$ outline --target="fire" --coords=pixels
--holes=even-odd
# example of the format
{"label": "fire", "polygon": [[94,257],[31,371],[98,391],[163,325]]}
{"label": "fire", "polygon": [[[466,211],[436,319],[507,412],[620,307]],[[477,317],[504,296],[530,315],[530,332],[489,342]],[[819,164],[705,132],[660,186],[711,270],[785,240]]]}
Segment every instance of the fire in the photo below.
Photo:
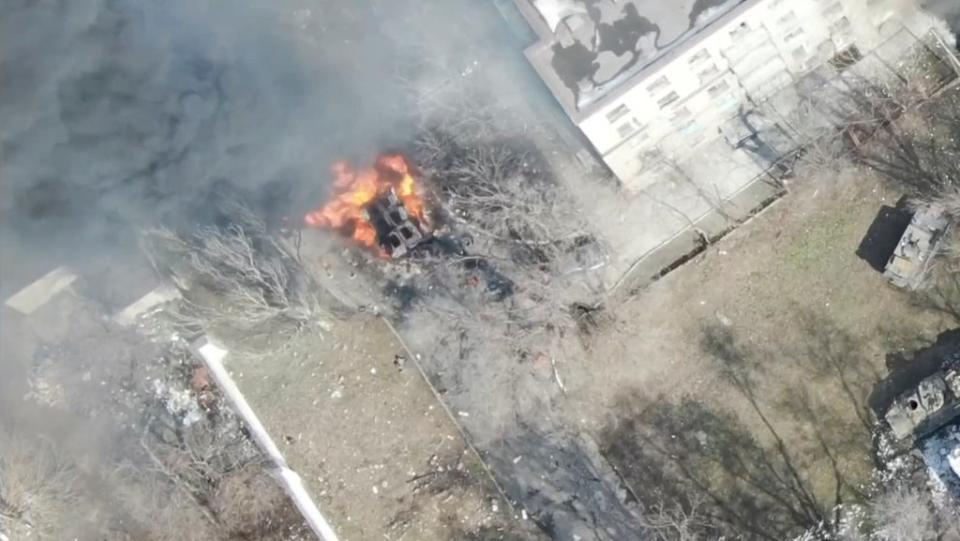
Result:
{"label": "fire", "polygon": [[345,162],[336,162],[332,168],[334,176],[332,197],[324,206],[306,214],[303,221],[310,227],[335,229],[348,236],[361,245],[383,253],[378,243],[377,232],[367,213],[368,207],[391,190],[403,204],[408,214],[424,227],[427,225],[424,200],[420,188],[414,176],[413,168],[404,156],[397,154],[379,155],[373,167],[357,170]]}

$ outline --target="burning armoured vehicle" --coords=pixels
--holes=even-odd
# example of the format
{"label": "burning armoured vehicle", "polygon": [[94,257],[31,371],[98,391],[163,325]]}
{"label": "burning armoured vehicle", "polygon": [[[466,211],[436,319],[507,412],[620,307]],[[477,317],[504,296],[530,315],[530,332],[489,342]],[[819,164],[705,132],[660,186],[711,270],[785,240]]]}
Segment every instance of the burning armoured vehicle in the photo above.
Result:
{"label": "burning armoured vehicle", "polygon": [[448,226],[437,227],[427,207],[428,201],[418,172],[405,156],[398,154],[385,154],[378,157],[372,168],[356,169],[342,161],[334,165],[333,193],[329,201],[322,207],[306,214],[303,222],[312,228],[333,230],[381,260],[404,260],[412,262],[438,256],[446,262],[458,262],[466,276],[463,281],[470,286],[483,284],[496,300],[511,295],[513,288],[512,282],[496,270],[493,264],[482,257],[469,255],[466,250],[472,240],[469,234],[459,234]]}
{"label": "burning armoured vehicle", "polygon": [[305,223],[312,227],[334,229],[363,247],[373,250],[380,256],[394,258],[403,256],[430,235],[430,226],[425,208],[425,200],[420,188],[415,180],[413,168],[401,154],[380,156],[372,168],[357,171],[344,162],[339,162],[332,167],[335,175],[333,186],[334,193],[332,199],[322,207],[305,215]]}

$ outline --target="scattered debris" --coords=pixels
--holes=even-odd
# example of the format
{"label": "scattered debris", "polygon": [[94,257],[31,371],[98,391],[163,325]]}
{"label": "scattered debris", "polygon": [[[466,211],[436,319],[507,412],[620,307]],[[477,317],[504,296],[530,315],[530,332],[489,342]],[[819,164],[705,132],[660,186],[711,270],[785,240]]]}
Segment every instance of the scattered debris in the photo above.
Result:
{"label": "scattered debris", "polygon": [[555,358],[551,357],[550,360],[553,372],[553,375],[556,382],[562,393],[567,393],[563,382],[560,376],[557,366]]}

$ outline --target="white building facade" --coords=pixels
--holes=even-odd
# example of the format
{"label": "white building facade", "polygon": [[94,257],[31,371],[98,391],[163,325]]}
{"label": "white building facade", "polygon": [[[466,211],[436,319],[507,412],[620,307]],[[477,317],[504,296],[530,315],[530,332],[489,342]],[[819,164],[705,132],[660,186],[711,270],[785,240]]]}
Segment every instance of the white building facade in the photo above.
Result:
{"label": "white building facade", "polygon": [[904,28],[918,36],[939,25],[939,21],[917,10],[913,2],[898,0],[593,0],[515,0],[540,39],[526,54],[548,87],[626,190],[640,192],[657,182],[663,162],[689,160],[704,145],[719,139],[722,124],[796,81],[799,76],[828,61],[854,60]]}

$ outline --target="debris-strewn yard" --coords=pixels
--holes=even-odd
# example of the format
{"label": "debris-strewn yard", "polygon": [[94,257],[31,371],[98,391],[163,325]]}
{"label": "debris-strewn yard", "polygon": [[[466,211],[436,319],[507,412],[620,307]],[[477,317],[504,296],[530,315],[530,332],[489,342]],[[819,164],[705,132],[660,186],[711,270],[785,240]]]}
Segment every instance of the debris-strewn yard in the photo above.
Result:
{"label": "debris-strewn yard", "polygon": [[5,414],[0,424],[0,531],[14,539],[63,539],[226,540],[250,538],[290,541],[312,538],[295,507],[272,476],[263,456],[186,342],[177,335],[158,333],[145,321],[135,330],[112,322],[101,304],[83,296],[88,283],[81,279],[74,289],[62,292],[31,315],[4,314],[4,363],[0,402]]}
{"label": "debris-strewn yard", "polygon": [[694,494],[724,502],[751,528],[780,539],[801,524],[829,518],[834,505],[856,495],[872,469],[872,418],[866,400],[874,384],[887,374],[886,355],[933,337],[947,325],[937,314],[914,307],[909,295],[888,285],[882,276],[854,254],[881,205],[892,205],[901,195],[883,186],[874,174],[850,165],[839,171],[799,175],[785,198],[681,268],[612,308],[613,321],[584,340],[585,354],[562,367],[569,405],[642,500],[661,502],[666,506]]}
{"label": "debris-strewn yard", "polygon": [[333,322],[327,331],[301,333],[293,338],[265,341],[249,348],[268,354],[231,356],[227,366],[294,469],[298,472],[343,539],[442,540],[487,539],[538,539],[539,533],[502,499],[476,456],[465,445],[463,438],[385,323],[372,315],[360,314]]}

